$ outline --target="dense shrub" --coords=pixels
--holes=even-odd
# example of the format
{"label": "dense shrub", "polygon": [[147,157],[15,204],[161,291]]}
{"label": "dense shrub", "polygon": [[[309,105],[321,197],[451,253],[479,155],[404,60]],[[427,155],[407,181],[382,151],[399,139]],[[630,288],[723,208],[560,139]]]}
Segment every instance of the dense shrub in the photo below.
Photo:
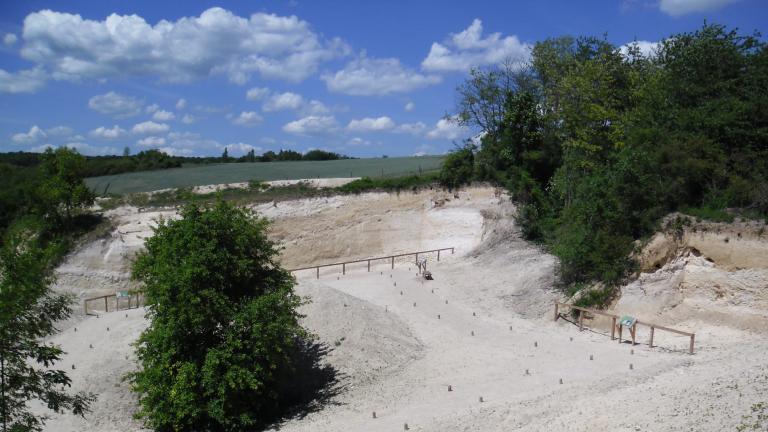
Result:
{"label": "dense shrub", "polygon": [[134,264],[132,275],[144,285],[150,324],[137,341],[137,352],[141,369],[133,376],[133,385],[139,396],[142,416],[150,427],[157,431],[252,430],[270,418],[279,407],[278,387],[282,384],[280,377],[288,375],[292,365],[291,356],[305,334],[299,323],[298,307],[302,301],[293,291],[294,278],[277,264],[277,246],[266,237],[267,221],[255,217],[248,211],[221,201],[211,207],[189,205],[182,210],[180,220],[161,221]]}

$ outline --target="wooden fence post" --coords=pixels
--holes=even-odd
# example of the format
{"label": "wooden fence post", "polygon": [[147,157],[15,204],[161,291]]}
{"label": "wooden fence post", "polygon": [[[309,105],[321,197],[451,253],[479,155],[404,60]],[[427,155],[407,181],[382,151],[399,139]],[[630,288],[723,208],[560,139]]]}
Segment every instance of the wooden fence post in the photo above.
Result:
{"label": "wooden fence post", "polygon": [[320,266],[316,267],[316,278],[319,279],[319,267]]}
{"label": "wooden fence post", "polygon": [[451,253],[454,254],[454,249],[452,246],[451,251]]}
{"label": "wooden fence post", "polygon": [[396,257],[392,256],[391,259],[391,268],[394,269],[394,258]]}
{"label": "wooden fence post", "polygon": [[367,271],[370,272],[370,268],[371,262],[369,259],[367,262]]}
{"label": "wooden fence post", "polygon": [[84,300],[84,313],[87,317],[88,314],[88,299]]}
{"label": "wooden fence post", "polygon": [[557,302],[555,302],[555,308],[554,317],[554,321],[557,321],[559,317],[558,310],[559,303]]}
{"label": "wooden fence post", "polygon": [[104,297],[105,307],[105,312],[108,312],[108,300],[106,296]]}
{"label": "wooden fence post", "polygon": [[615,340],[616,321],[616,317],[612,317],[612,324],[611,335],[611,339],[612,341]]}
{"label": "wooden fence post", "polygon": [[342,263],[343,276],[344,274],[345,276],[345,269],[346,263]]}
{"label": "wooden fence post", "polygon": [[689,353],[692,355],[694,352],[694,342],[695,334],[691,334],[690,338],[690,342]]}
{"label": "wooden fence post", "polygon": [[439,263],[440,259],[440,251],[438,248],[437,255],[437,260]]}
{"label": "wooden fence post", "polygon": [[650,329],[650,335],[649,348],[653,348],[653,344],[654,334],[655,327],[651,326]]}
{"label": "wooden fence post", "polygon": [[579,327],[580,331],[583,331],[583,321],[584,311],[579,311]]}

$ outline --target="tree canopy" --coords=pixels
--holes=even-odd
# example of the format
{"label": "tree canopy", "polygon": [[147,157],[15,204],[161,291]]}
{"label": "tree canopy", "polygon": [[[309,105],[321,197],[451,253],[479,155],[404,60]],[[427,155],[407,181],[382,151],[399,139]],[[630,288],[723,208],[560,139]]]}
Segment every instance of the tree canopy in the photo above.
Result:
{"label": "tree canopy", "polygon": [[[526,238],[544,243],[559,259],[559,278],[566,286],[577,287],[599,281],[609,288],[591,298],[599,303],[610,298],[611,288],[631,274],[636,265],[631,257],[635,242],[654,232],[662,215],[677,210],[726,218],[736,208],[743,215],[764,218],[768,213],[768,48],[756,35],[743,35],[718,24],[707,24],[695,32],[676,34],[662,40],[654,52],[643,54],[637,45],[617,48],[602,38],[565,36],[535,43],[529,64],[523,67],[509,64],[475,71],[460,88],[457,118],[463,124],[484,132],[471,172],[462,181],[477,179],[495,181],[506,185],[520,205],[519,218]],[[455,161],[471,159],[462,147],[447,158],[443,171],[447,186],[457,183]]]}
{"label": "tree canopy", "polygon": [[266,235],[267,220],[255,217],[247,210],[220,201],[211,207],[188,206],[181,210],[181,219],[161,221],[134,264],[132,275],[144,285],[150,324],[137,341],[137,352],[141,368],[132,379],[139,396],[142,416],[150,427],[158,431],[251,430],[278,408],[280,402],[276,388],[291,368],[291,354],[305,333],[298,323],[301,300],[293,291],[294,277],[276,263],[277,247]]}

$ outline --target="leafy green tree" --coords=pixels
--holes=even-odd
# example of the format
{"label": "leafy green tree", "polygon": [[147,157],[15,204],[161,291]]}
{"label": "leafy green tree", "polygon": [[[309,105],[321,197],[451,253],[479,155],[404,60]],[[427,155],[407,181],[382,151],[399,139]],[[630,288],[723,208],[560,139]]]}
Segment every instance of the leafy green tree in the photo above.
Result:
{"label": "leafy green tree", "polygon": [[38,189],[38,194],[44,215],[50,218],[70,222],[75,211],[91,205],[94,200],[94,193],[84,184],[85,158],[76,152],[65,147],[54,149],[48,148],[41,156],[42,160],[39,168],[41,179],[41,183]]}
{"label": "leafy green tree", "polygon": [[440,183],[450,189],[454,189],[470,182],[474,179],[474,164],[476,147],[469,139],[463,146],[457,148],[446,156],[443,162],[440,174]]}
{"label": "leafy green tree", "polygon": [[146,241],[146,250],[138,256],[133,268],[133,277],[143,283],[150,324],[137,341],[137,351],[141,369],[133,378],[134,389],[138,392],[142,416],[150,427],[158,431],[253,430],[278,408],[278,388],[281,377],[291,372],[291,351],[306,332],[300,327],[297,307],[303,302],[293,291],[294,278],[276,262],[278,249],[267,237],[267,220],[254,217],[249,211],[222,202],[207,208],[190,205],[183,209],[179,220],[162,221],[155,230],[155,235]]}
{"label": "leafy green tree", "polygon": [[29,409],[30,401],[38,401],[55,412],[70,411],[78,415],[85,415],[94,396],[86,393],[70,394],[65,391],[71,382],[65,371],[53,368],[63,353],[60,347],[44,342],[44,338],[56,332],[54,323],[69,316],[72,297],[54,293],[50,290],[51,274],[48,268],[48,256],[34,241],[27,230],[21,229],[13,231],[0,249],[0,431],[5,432],[40,431],[47,417],[33,414]]}

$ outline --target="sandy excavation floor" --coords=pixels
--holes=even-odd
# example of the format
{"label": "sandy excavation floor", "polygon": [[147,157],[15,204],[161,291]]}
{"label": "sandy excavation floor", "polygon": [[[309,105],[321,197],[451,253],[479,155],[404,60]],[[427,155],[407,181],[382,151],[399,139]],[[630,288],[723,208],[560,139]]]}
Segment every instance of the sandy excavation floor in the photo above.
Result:
{"label": "sandy excavation floor", "polygon": [[[564,320],[552,322],[553,302],[561,296],[553,288],[555,259],[523,241],[510,217],[515,208],[489,188],[473,188],[454,195],[433,191],[397,195],[371,194],[265,205],[256,209],[274,220],[272,236],[285,244],[282,260],[289,267],[438,247],[456,247],[456,254],[429,258],[435,281],[421,281],[409,260],[399,260],[393,271],[388,264],[349,266],[345,276],[337,269],[325,269],[317,280],[314,271],[299,272],[297,291],[313,300],[304,309],[306,326],[332,349],[326,360],[341,372],[344,390],[333,403],[302,418],[288,419],[272,429],[284,431],[388,431],[405,429],[428,431],[506,431],[510,430],[709,431],[734,430],[755,403],[768,401],[768,345],[765,302],[766,270],[758,263],[749,268],[708,262],[710,267],[669,251],[670,259],[629,286],[616,307],[633,310],[648,295],[639,317],[696,333],[697,352],[692,356],[685,352],[689,340],[657,331],[654,348],[611,342],[604,327],[582,332]],[[140,430],[140,424],[131,418],[135,401],[120,377],[135,367],[129,344],[145,326],[141,309],[73,320],[52,340],[69,352],[61,366],[71,371],[74,389],[100,393],[93,412],[86,420],[56,415],[48,424],[49,431],[109,431]],[[127,286],[130,258],[140,247],[154,218],[174,216],[172,211],[143,213],[124,207],[110,214],[117,227],[112,235],[82,247],[61,267],[58,288],[87,297]],[[724,313],[749,312],[748,324],[721,318],[711,320],[701,311],[717,310],[725,299],[734,299]],[[711,297],[703,288],[707,274],[715,274],[724,297]],[[686,313],[672,313],[680,306]]]}

